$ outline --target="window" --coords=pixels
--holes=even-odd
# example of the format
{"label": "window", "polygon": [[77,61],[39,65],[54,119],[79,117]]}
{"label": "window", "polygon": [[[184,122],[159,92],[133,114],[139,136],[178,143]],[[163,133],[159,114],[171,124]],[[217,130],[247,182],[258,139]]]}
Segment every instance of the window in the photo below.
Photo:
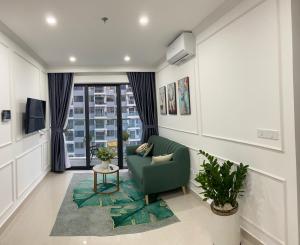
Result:
{"label": "window", "polygon": [[90,126],[94,126],[95,121],[93,120],[95,119],[90,119],[89,122]]}
{"label": "window", "polygon": [[96,146],[98,148],[102,147],[106,147],[106,143],[104,142],[99,142],[101,143],[97,143]]}
{"label": "window", "polygon": [[95,97],[95,104],[98,105],[104,105],[105,104],[105,100],[104,96],[98,96],[100,95],[96,96]]}
{"label": "window", "polygon": [[75,137],[84,137],[84,131],[82,130],[78,131],[75,131]]}
{"label": "window", "polygon": [[90,114],[94,114],[95,110],[95,107],[89,107],[89,112]]}
{"label": "window", "polygon": [[105,138],[105,132],[103,131],[98,131],[100,132],[96,132],[96,140],[104,140]]}
{"label": "window", "polygon": [[135,131],[129,131],[130,139],[135,139]]}
{"label": "window", "polygon": [[74,96],[74,102],[83,102],[83,96]]}
{"label": "window", "polygon": [[107,107],[107,113],[110,114],[114,114],[115,110],[115,108],[113,107]]}
{"label": "window", "polygon": [[73,109],[70,109],[69,112],[69,117],[73,117]]}
{"label": "window", "polygon": [[95,116],[100,117],[102,117],[106,115],[105,110],[105,108],[101,108],[97,107],[95,109]]}
{"label": "window", "polygon": [[83,107],[75,107],[74,109],[74,113],[77,114],[83,114],[84,112],[84,111]]}
{"label": "window", "polygon": [[107,126],[114,126],[115,124],[115,120],[111,119],[109,120],[107,120]]}
{"label": "window", "polygon": [[104,87],[102,86],[96,86],[95,89],[95,93],[103,93],[104,91]]}
{"label": "window", "polygon": [[84,126],[84,120],[82,119],[80,120],[73,120],[75,121],[74,124],[76,126]]}
{"label": "window", "polygon": [[115,135],[115,130],[107,130],[107,136],[110,137],[114,137]]}
{"label": "window", "polygon": [[129,121],[129,125],[127,126],[131,127],[135,127],[135,120],[129,119],[131,120],[127,120]]}
{"label": "window", "polygon": [[136,136],[139,137],[140,135],[140,130],[138,128],[136,131]]}
{"label": "window", "polygon": [[73,131],[68,131],[65,133],[66,141],[73,141],[74,139],[74,135]]}
{"label": "window", "polygon": [[67,128],[69,129],[73,129],[74,123],[73,125],[73,120],[71,119],[68,120]]}
{"label": "window", "polygon": [[114,96],[107,96],[106,100],[107,102],[111,102],[111,103],[115,101],[115,100]]}
{"label": "window", "polygon": [[72,144],[67,144],[67,150],[69,153],[73,153],[74,151],[74,145]]}
{"label": "window", "polygon": [[128,110],[129,111],[129,115],[135,115],[135,108],[133,107],[129,107]]}
{"label": "window", "polygon": [[94,96],[92,95],[90,96],[89,97],[89,102],[94,102]]}
{"label": "window", "polygon": [[75,148],[79,149],[83,149],[84,147],[84,143],[82,142],[75,142]]}
{"label": "window", "polygon": [[105,127],[105,123],[104,125],[105,120],[98,119],[94,120],[96,121],[96,129],[101,128],[101,129]]}
{"label": "window", "polygon": [[135,104],[135,101],[133,96],[128,96],[128,103],[132,105]]}

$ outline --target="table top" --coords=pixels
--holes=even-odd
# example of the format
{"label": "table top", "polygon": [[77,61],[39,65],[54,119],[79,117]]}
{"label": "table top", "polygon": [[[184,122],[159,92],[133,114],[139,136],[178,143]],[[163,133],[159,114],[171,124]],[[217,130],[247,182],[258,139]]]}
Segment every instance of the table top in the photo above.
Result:
{"label": "table top", "polygon": [[97,173],[105,174],[109,174],[114,173],[118,171],[119,171],[119,167],[113,164],[109,164],[109,167],[107,169],[103,169],[101,165],[102,164],[97,164],[99,165],[95,165],[93,168],[93,171]]}

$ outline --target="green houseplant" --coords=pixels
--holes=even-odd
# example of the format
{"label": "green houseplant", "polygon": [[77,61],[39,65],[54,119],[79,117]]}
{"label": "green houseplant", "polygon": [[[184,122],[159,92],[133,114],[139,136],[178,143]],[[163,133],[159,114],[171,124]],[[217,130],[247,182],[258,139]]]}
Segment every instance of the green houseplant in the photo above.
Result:
{"label": "green houseplant", "polygon": [[107,169],[109,165],[109,164],[111,161],[116,155],[116,153],[110,149],[106,147],[102,147],[98,149],[96,153],[97,158],[102,161],[102,165],[101,165],[103,169]]}
{"label": "green houseplant", "polygon": [[125,142],[127,142],[129,138],[129,133],[126,131],[122,131],[122,140]]}
{"label": "green houseplant", "polygon": [[205,157],[200,170],[195,179],[199,183],[203,191],[201,193],[204,197],[204,201],[211,199],[212,201],[210,207],[214,214],[213,218],[214,222],[213,230],[214,236],[213,234],[214,245],[235,245],[240,244],[240,232],[239,217],[236,213],[238,210],[238,203],[237,199],[243,195],[245,181],[247,176],[248,166],[241,163],[236,166],[230,161],[226,161],[221,164],[219,163],[217,158],[201,150],[200,149],[198,154]]}

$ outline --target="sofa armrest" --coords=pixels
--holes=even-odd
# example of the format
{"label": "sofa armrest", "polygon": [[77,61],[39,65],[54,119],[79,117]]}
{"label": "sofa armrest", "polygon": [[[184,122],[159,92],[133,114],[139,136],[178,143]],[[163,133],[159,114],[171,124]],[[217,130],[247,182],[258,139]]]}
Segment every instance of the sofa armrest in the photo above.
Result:
{"label": "sofa armrest", "polygon": [[162,192],[162,191],[174,189],[178,187],[186,185],[188,181],[189,177],[189,169],[183,169],[184,165],[176,161],[172,160],[170,161],[166,161],[159,163],[151,165],[144,166],[143,171],[143,181],[144,193],[147,194]]}
{"label": "sofa armrest", "polygon": [[136,153],[136,149],[141,145],[130,145],[126,147],[126,154],[129,155],[135,155]]}

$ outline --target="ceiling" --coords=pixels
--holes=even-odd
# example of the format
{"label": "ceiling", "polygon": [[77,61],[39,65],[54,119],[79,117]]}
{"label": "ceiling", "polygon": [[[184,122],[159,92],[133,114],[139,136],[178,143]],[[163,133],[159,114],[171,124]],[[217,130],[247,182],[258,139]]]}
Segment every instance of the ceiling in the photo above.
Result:
{"label": "ceiling", "polygon": [[[129,65],[133,67],[155,67],[164,56],[167,46],[181,31],[193,29],[204,19],[223,4],[226,0],[96,0],[0,0],[0,20],[14,33],[21,39],[50,67],[63,67],[70,66],[69,56],[73,55],[77,57],[76,66],[89,67],[120,67]],[[55,27],[51,27],[46,24],[45,17],[49,14],[55,15],[58,23]],[[150,21],[147,26],[140,26],[138,20],[141,15],[147,15]],[[131,61],[127,64],[123,59],[125,55],[130,55]],[[105,25],[100,18],[105,16],[110,18]]]}

